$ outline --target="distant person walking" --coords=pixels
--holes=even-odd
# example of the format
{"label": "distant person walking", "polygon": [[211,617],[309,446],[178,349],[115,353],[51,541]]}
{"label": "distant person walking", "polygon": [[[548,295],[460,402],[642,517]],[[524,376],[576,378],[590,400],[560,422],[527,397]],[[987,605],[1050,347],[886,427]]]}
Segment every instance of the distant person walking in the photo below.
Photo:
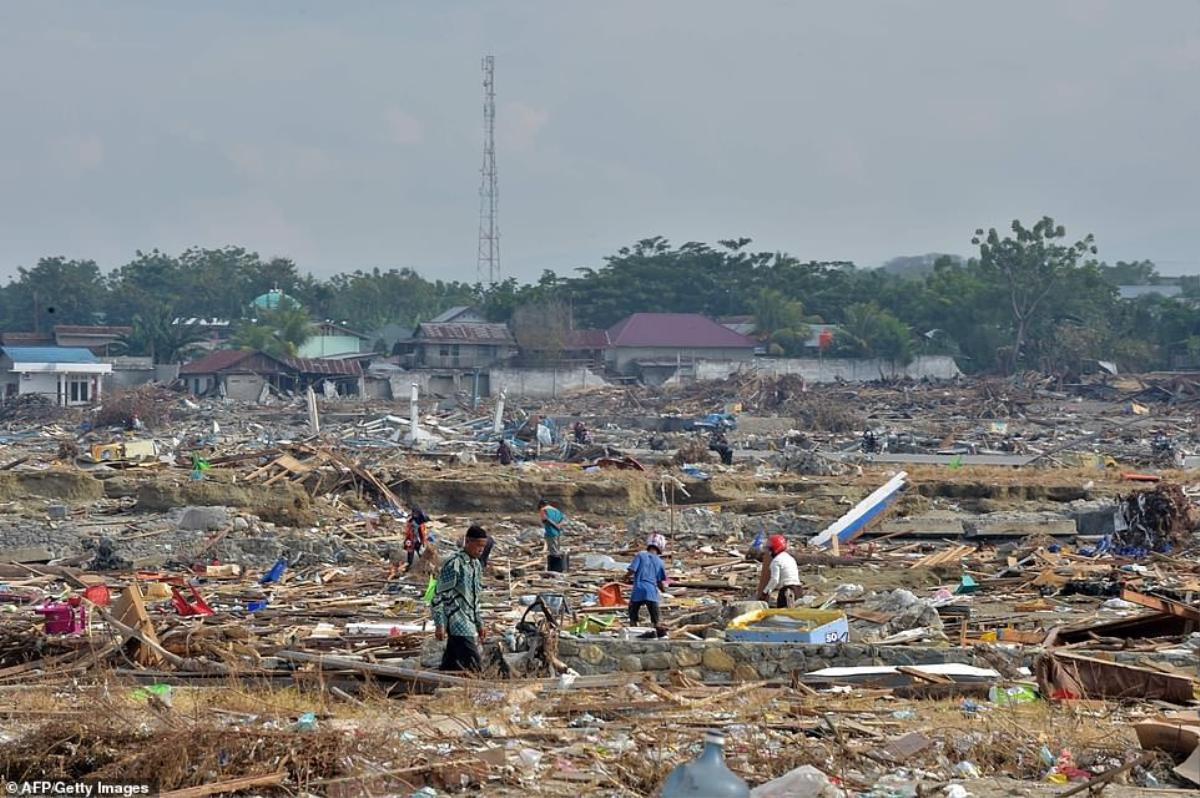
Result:
{"label": "distant person walking", "polygon": [[446,640],[446,645],[440,669],[446,671],[479,671],[482,666],[478,642],[486,639],[486,629],[481,618],[481,566],[478,559],[487,545],[488,535],[481,527],[472,525],[467,531],[463,548],[448,559],[441,569],[431,607],[437,641]]}
{"label": "distant person walking", "polygon": [[646,607],[657,637],[665,637],[666,629],[661,625],[660,610],[661,591],[666,589],[667,579],[661,556],[665,548],[665,539],[663,535],[656,533],[650,535],[646,542],[646,550],[638,553],[633,559],[626,573],[626,581],[632,584],[629,608],[630,626],[638,626],[642,607]]}
{"label": "distant person walking", "polygon": [[561,526],[565,519],[563,512],[545,499],[540,499],[538,505],[540,518],[543,524],[544,536],[547,548],[547,555],[556,556],[561,554],[561,541],[562,531]]}

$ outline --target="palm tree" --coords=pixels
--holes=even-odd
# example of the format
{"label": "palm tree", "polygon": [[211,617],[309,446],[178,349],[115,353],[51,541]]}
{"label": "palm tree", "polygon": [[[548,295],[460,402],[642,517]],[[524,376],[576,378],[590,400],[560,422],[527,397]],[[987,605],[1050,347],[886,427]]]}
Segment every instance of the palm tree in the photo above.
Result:
{"label": "palm tree", "polygon": [[307,311],[297,305],[285,304],[265,315],[264,321],[274,329],[276,336],[295,354],[315,333],[315,328]]}
{"label": "palm tree", "polygon": [[154,363],[169,363],[178,362],[188,349],[203,340],[204,334],[199,325],[186,323],[177,317],[172,306],[160,303],[134,315],[132,321],[133,333],[122,340],[130,353],[150,356]]}
{"label": "palm tree", "polygon": [[296,357],[300,347],[314,335],[315,328],[307,312],[296,303],[284,302],[278,308],[260,311],[258,319],[248,321],[239,326],[233,338],[234,345],[240,348],[261,351],[274,356]]}

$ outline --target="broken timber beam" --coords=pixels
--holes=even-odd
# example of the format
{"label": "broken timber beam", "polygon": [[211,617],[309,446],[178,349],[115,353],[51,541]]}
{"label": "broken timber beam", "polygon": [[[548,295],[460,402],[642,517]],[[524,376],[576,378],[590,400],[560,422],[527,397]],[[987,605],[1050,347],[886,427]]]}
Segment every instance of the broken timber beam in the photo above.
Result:
{"label": "broken timber beam", "polygon": [[297,651],[287,650],[278,652],[274,656],[292,662],[318,664],[322,669],[337,670],[354,670],[359,672],[394,678],[437,687],[455,687],[468,686],[473,684],[482,686],[484,683],[477,680],[430,671],[417,670],[395,666],[368,662],[347,657],[329,656]]}
{"label": "broken timber beam", "polygon": [[1126,587],[1122,589],[1121,599],[1155,610],[1161,613],[1185,618],[1191,621],[1200,621],[1200,609],[1183,603],[1156,596],[1140,593]]}

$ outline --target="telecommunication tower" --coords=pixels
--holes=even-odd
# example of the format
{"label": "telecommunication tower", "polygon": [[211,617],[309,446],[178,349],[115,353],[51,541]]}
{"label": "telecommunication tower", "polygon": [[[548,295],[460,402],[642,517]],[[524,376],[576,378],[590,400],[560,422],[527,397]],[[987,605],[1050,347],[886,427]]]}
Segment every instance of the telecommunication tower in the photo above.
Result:
{"label": "telecommunication tower", "polygon": [[477,261],[477,277],[480,282],[494,284],[500,279],[500,233],[498,223],[498,182],[495,155],[495,109],[494,56],[488,55],[482,59],[484,98],[484,144],[480,191],[480,216]]}

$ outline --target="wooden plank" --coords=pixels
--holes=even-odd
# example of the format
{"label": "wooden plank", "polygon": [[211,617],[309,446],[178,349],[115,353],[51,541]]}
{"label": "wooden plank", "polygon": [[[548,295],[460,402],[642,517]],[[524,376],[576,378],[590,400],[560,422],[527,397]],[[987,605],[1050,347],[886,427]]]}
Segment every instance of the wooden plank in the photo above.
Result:
{"label": "wooden plank", "polygon": [[1162,613],[1184,618],[1194,621],[1200,621],[1200,609],[1173,600],[1141,593],[1128,588],[1123,588],[1121,595],[1122,599],[1157,611]]}
{"label": "wooden plank", "polygon": [[270,774],[238,778],[195,787],[176,790],[159,793],[160,798],[203,798],[207,796],[234,793],[253,788],[280,785],[287,776],[286,770]]}
{"label": "wooden plank", "polygon": [[142,594],[137,584],[133,583],[125,588],[114,603],[111,612],[93,604],[94,610],[122,632],[128,641],[131,637],[141,643],[137,648],[137,659],[141,665],[154,666],[160,664],[164,651],[159,644],[155,631],[154,625],[145,608]]}
{"label": "wooden plank", "polygon": [[431,671],[425,671],[367,662],[347,657],[331,656],[289,650],[276,652],[275,656],[288,661],[318,664],[322,669],[341,670],[349,670],[406,680],[413,682],[442,687],[462,687],[472,685],[483,687],[488,683],[477,680]]}
{"label": "wooden plank", "polygon": [[895,671],[909,676],[914,679],[932,684],[950,684],[954,682],[953,678],[938,674],[925,672],[909,666],[898,666]]}

